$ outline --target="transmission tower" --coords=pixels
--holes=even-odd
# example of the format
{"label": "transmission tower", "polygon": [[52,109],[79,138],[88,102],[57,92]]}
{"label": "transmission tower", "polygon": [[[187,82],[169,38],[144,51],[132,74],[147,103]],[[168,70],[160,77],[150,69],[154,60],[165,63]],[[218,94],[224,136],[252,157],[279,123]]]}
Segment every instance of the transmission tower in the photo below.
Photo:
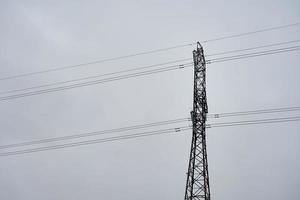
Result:
{"label": "transmission tower", "polygon": [[185,196],[185,200],[210,200],[210,190],[209,186],[208,165],[207,161],[206,140],[206,135],[205,131],[206,121],[206,116],[208,111],[206,93],[206,66],[205,59],[202,46],[198,41],[197,45],[197,49],[193,51],[194,69],[194,89],[193,106],[193,110],[191,113],[191,117],[193,125],[193,130],[191,147],[188,170],[187,177]]}

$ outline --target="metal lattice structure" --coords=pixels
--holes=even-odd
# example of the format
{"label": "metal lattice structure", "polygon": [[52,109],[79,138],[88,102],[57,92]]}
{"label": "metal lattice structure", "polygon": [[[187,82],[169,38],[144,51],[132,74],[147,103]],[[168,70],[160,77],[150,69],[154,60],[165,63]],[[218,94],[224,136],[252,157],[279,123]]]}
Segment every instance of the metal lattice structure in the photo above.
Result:
{"label": "metal lattice structure", "polygon": [[205,59],[202,47],[198,41],[197,45],[197,49],[193,51],[194,67],[194,86],[193,109],[191,115],[193,126],[193,131],[191,148],[189,162],[185,195],[185,200],[210,200],[210,190],[209,186],[208,165],[207,161],[206,140],[206,134],[205,130],[206,124],[206,116],[208,111],[206,93],[206,66]]}

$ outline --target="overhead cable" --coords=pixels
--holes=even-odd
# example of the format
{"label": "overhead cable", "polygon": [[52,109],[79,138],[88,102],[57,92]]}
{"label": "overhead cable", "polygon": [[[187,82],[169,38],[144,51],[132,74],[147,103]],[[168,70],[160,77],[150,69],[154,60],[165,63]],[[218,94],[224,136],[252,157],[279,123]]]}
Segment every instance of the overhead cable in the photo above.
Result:
{"label": "overhead cable", "polygon": [[141,72],[128,74],[109,78],[95,80],[81,83],[72,84],[70,85],[57,87],[48,89],[44,89],[30,92],[26,92],[18,94],[4,96],[0,97],[0,101],[4,101],[19,98],[36,95],[42,94],[59,91],[82,87],[109,82],[125,79],[132,78],[140,76],[144,76],[152,74],[176,70],[194,66],[190,63],[186,63],[184,64],[176,65],[172,66],[164,67],[152,70],[145,71]]}
{"label": "overhead cable", "polygon": [[296,117],[276,118],[266,119],[253,120],[241,121],[228,122],[218,123],[207,124],[206,127],[209,128],[225,127],[232,126],[250,125],[257,124],[261,124],[276,123],[289,122],[296,121],[300,121],[300,116],[296,116]]}
{"label": "overhead cable", "polygon": [[158,135],[166,134],[168,133],[185,131],[191,129],[189,126],[182,126],[184,127],[179,127],[160,130],[144,132],[119,136],[110,137],[98,139],[83,141],[70,143],[55,145],[42,147],[26,149],[14,151],[0,153],[0,157],[22,154],[37,152],[50,150],[67,148],[72,147],[87,145],[101,143],[130,139],[144,137]]}
{"label": "overhead cable", "polygon": [[[190,58],[185,58],[187,59],[182,59],[156,64],[139,67],[132,68],[130,69],[112,72],[101,74],[90,76],[85,77],[81,78],[73,79],[65,81],[56,82],[42,85],[35,86],[24,88],[11,90],[5,91],[0,92],[0,94],[3,94],[12,93],[24,91],[41,88],[48,87],[52,86],[65,84],[70,83],[92,79],[108,76],[116,75],[125,73],[129,72],[138,71],[146,69],[153,68],[160,66],[186,61],[191,60]],[[171,65],[170,67],[174,66],[176,67],[181,65],[182,64]]]}
{"label": "overhead cable", "polygon": [[[164,48],[156,49],[148,51],[144,51],[132,54],[121,56],[109,58],[101,59],[93,61],[81,63],[73,65],[64,66],[51,68],[52,69],[43,70],[27,73],[20,74],[16,75],[8,76],[0,78],[0,81],[18,78],[35,75],[40,74],[69,69],[72,69],[84,66],[95,64],[102,63],[110,61],[118,60],[126,58],[133,57],[141,55],[150,54],[158,52],[167,51],[173,49],[181,48],[184,47],[191,46],[197,43],[198,42],[191,42],[193,43],[188,43]],[[254,31],[246,32],[225,36],[210,39],[201,41],[201,43],[215,42],[216,41],[235,38],[238,37],[255,34],[263,32],[272,31],[291,27],[298,26],[300,25],[300,22],[297,23],[289,24],[278,26],[271,27],[263,29],[259,29]]]}
{"label": "overhead cable", "polygon": [[112,61],[118,60],[126,58],[138,56],[140,55],[151,54],[153,53],[165,51],[173,49],[180,48],[193,45],[193,44],[197,44],[196,43],[195,41],[194,43],[184,44],[170,47],[158,49],[131,54],[122,56],[115,57],[102,59],[88,62],[81,63],[73,65],[64,66],[60,67],[56,67],[46,70],[37,71],[33,72],[16,75],[4,77],[0,78],[0,81],[5,80],[12,79],[29,76],[46,73],[64,70],[68,69],[72,69],[84,66],[102,63]]}
{"label": "overhead cable", "polygon": [[279,108],[264,109],[254,110],[243,111],[235,112],[229,112],[223,113],[209,114],[208,113],[207,118],[217,118],[230,117],[239,116],[250,115],[265,114],[274,113],[287,112],[296,111],[300,111],[300,107],[283,107]]}
{"label": "overhead cable", "polygon": [[12,148],[26,146],[39,144],[53,142],[75,139],[86,137],[97,136],[111,134],[128,131],[153,127],[158,126],[167,125],[185,122],[191,120],[188,118],[180,118],[178,119],[161,121],[157,122],[143,124],[131,126],[128,126],[120,128],[111,129],[99,131],[95,131],[91,132],[77,134],[64,136],[59,137],[55,137],[37,140],[24,142],[12,144],[4,145],[0,145],[0,149]]}
{"label": "overhead cable", "polygon": [[206,61],[207,64],[211,64],[213,63],[229,61],[242,59],[255,57],[269,55],[281,53],[296,51],[300,50],[300,46],[294,46],[290,47],[284,48],[270,50],[257,52],[249,53],[245,54],[241,54],[232,56],[223,57],[211,59]]}
{"label": "overhead cable", "polygon": [[202,41],[202,43],[205,43],[218,41],[222,40],[229,39],[251,35],[259,33],[271,31],[287,28],[291,27],[298,26],[300,25],[300,22],[296,23],[288,24],[284,25],[271,27],[268,28],[260,29],[253,31],[245,32],[237,34],[229,35],[221,37],[218,37]]}
{"label": "overhead cable", "polygon": [[[92,85],[98,84],[125,79],[141,76],[176,70],[192,66],[192,63],[185,63],[183,64],[176,65],[165,67],[159,68],[151,70],[128,74],[123,75],[104,79],[100,79],[81,83],[77,83],[69,85],[56,87],[54,88],[44,89],[17,94],[4,96],[0,97],[0,101],[10,100],[13,99],[36,95],[53,92],[64,90]],[[300,50],[300,46],[292,46],[288,47],[263,51],[237,55],[231,56],[212,59],[206,61],[207,64],[209,64],[234,60],[249,58],[274,54],[287,52],[296,51]],[[13,90],[1,92],[4,93],[10,93],[14,92],[30,90],[35,88],[39,88],[46,87],[50,85],[58,85],[67,82],[77,81],[75,80],[71,80],[67,81],[49,84],[20,89]],[[90,79],[89,77],[82,79]],[[97,76],[102,76],[101,74]],[[135,70],[137,69],[132,69]],[[113,72],[116,73],[118,72]]]}
{"label": "overhead cable", "polygon": [[[48,138],[36,140],[17,143],[4,145],[0,145],[0,149],[14,148],[18,147],[34,145],[52,142],[64,141],[68,140],[81,138],[95,136],[99,136],[103,135],[112,134],[140,129],[149,128],[157,126],[161,126],[180,123],[191,121],[191,118],[176,118],[178,119],[167,120],[156,122],[149,123],[123,127],[119,128],[105,130],[89,132],[64,136]],[[268,114],[272,113],[285,112],[300,111],[300,107],[282,107],[280,108],[263,109],[257,110],[250,110],[246,111],[232,112],[212,114],[208,114],[206,118],[219,118],[239,116],[250,115]]]}
{"label": "overhead cable", "polygon": [[239,52],[252,50],[264,48],[268,47],[279,46],[287,44],[295,43],[300,42],[300,40],[293,40],[289,41],[276,43],[274,43],[263,45],[257,46],[246,48],[234,50],[221,52],[217,53],[213,53],[213,54],[206,55],[206,57],[209,57],[219,55],[229,54]]}
{"label": "overhead cable", "polygon": [[[63,81],[57,82],[41,85],[24,88],[11,90],[4,91],[0,92],[0,94],[5,94],[19,92],[24,91],[41,88],[47,87],[64,84],[81,81],[97,78],[102,77],[108,76],[125,73],[128,72],[137,71],[145,69],[152,68],[168,64],[170,64],[192,60],[189,58],[184,58],[186,59],[182,59],[156,64],[139,67],[132,68],[130,69],[113,72],[101,74],[74,79]],[[277,43],[273,43],[261,46],[252,47],[250,48],[240,49],[228,51],[217,53],[206,55],[206,57],[217,55],[227,54],[235,52],[245,51],[250,50],[267,47],[274,46],[296,42],[299,42],[300,40],[292,40],[294,41],[289,41]],[[208,63],[210,62],[208,59]]]}
{"label": "overhead cable", "polygon": [[[174,132],[180,132],[192,129],[192,128],[191,124],[190,126],[186,126],[161,130],[145,132],[133,134],[124,135],[120,136],[110,137],[98,139],[83,141],[70,143],[55,145],[41,147],[24,149],[20,150],[6,152],[0,153],[0,157],[11,156],[15,155],[31,153],[51,150],[58,149],[62,149],[72,147],[87,145],[100,143],[111,142],[120,140],[124,140],[143,137],[158,135]],[[207,124],[206,127],[207,128],[228,127],[233,126],[250,125],[259,124],[278,123],[298,121],[300,121],[300,116],[296,116],[298,117],[279,118],[267,119],[256,120],[240,121],[233,122],[219,123]]]}

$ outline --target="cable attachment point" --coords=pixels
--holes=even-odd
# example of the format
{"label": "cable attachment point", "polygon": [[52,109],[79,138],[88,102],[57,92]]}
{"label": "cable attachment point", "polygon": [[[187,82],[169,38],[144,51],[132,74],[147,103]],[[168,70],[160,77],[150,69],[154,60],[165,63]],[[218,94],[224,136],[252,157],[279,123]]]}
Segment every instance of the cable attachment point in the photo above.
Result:
{"label": "cable attachment point", "polygon": [[182,64],[180,64],[179,67],[179,69],[183,69],[185,66]]}
{"label": "cable attachment point", "polygon": [[175,128],[175,132],[180,132],[181,130],[181,128]]}
{"label": "cable attachment point", "polygon": [[214,118],[219,118],[220,117],[219,114],[214,114]]}

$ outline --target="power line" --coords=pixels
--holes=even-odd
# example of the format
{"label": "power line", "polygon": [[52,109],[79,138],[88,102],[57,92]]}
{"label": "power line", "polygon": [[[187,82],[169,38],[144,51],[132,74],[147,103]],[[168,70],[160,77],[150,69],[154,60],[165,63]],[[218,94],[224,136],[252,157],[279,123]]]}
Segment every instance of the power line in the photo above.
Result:
{"label": "power line", "polygon": [[[35,89],[46,87],[48,87],[58,85],[75,82],[87,80],[102,77],[120,74],[129,72],[142,70],[145,69],[152,68],[169,64],[177,63],[179,62],[191,60],[190,58],[186,58],[186,59],[175,60],[157,64],[144,66],[140,67],[137,67],[126,70],[124,70],[113,72],[91,76],[80,78],[64,81],[47,84],[30,87],[12,90],[4,91],[0,92],[0,94],[4,94],[17,92]],[[175,66],[180,66],[180,64],[176,64],[178,65],[173,65],[170,67]]]}
{"label": "power line", "polygon": [[245,54],[241,54],[233,56],[224,57],[208,60],[207,59],[207,64],[210,64],[218,62],[222,62],[235,60],[249,58],[255,57],[268,55],[281,53],[288,52],[296,51],[300,50],[300,46],[295,46],[291,47],[283,48],[273,50],[263,51],[251,53]]}
{"label": "power line", "polygon": [[62,86],[54,88],[40,90],[18,94],[0,97],[0,101],[2,101],[14,99],[19,98],[36,95],[42,94],[59,91],[71,89],[81,87],[87,86],[109,82],[125,79],[148,75],[153,74],[170,71],[177,70],[189,67],[193,66],[192,65],[191,63],[184,63],[186,64],[181,64],[179,65],[166,67],[160,68],[153,70],[145,71],[137,73],[127,74],[128,75],[119,76],[103,79],[80,83],[64,86]]}
{"label": "power line", "polygon": [[[92,144],[108,142],[137,138],[164,134],[174,132],[178,132],[185,131],[191,129],[191,126],[182,126],[184,127],[180,127],[160,130],[145,132],[133,134],[124,135],[120,136],[110,137],[99,139],[90,140],[78,142],[56,145],[34,148],[12,151],[0,153],[0,157],[31,153],[44,151],[58,149],[62,149],[66,148]],[[279,123],[296,121],[300,121],[300,116],[295,117],[280,118],[264,119],[259,120],[237,121],[233,122],[219,123],[207,124],[207,128],[228,127],[232,126],[251,125],[258,124]]]}
{"label": "power line", "polygon": [[[195,42],[191,42],[193,43],[188,43],[164,48],[151,50],[147,51],[137,52],[139,53],[130,54],[122,56],[115,57],[102,59],[73,65],[69,65],[60,67],[56,67],[51,69],[46,70],[42,70],[28,73],[21,74],[4,77],[0,78],[0,81],[18,78],[35,75],[40,74],[69,69],[72,69],[84,66],[112,61],[142,55],[150,54],[158,52],[166,51],[179,48],[190,46],[191,46],[197,43]],[[296,23],[278,26],[247,32],[231,35],[219,37],[201,41],[201,43],[205,43],[228,39],[250,35],[258,33],[270,31],[287,28],[300,25],[300,22]]]}
{"label": "power line", "polygon": [[216,53],[210,54],[205,56],[207,57],[219,55],[229,54],[239,52],[253,50],[263,48],[276,46],[280,46],[281,45],[295,43],[300,42],[300,40],[293,40],[289,41],[276,43],[274,43],[263,45],[247,48],[240,49],[228,51]]}
{"label": "power line", "polygon": [[282,48],[272,49],[262,51],[252,52],[245,54],[241,54],[230,56],[217,58],[211,59],[214,60],[218,60],[230,58],[234,58],[238,57],[249,56],[259,54],[263,54],[267,53],[266,54],[275,52],[279,52],[283,51],[283,52],[291,50],[298,50],[300,48],[299,44],[298,46],[291,46]]}
{"label": "power line", "polygon": [[291,24],[284,25],[271,27],[263,29],[259,29],[254,31],[240,33],[238,34],[229,35],[221,37],[219,37],[207,40],[202,41],[202,43],[213,42],[222,40],[229,39],[251,35],[259,33],[271,31],[276,30],[287,28],[291,27],[298,26],[300,25],[300,22]]}
{"label": "power line", "polygon": [[231,117],[238,116],[253,115],[262,114],[277,113],[284,112],[299,111],[300,109],[300,107],[283,107],[279,108],[263,109],[256,110],[252,110],[237,112],[230,112],[222,113],[210,114],[206,117],[211,118],[216,118]]}
{"label": "power line", "polygon": [[126,58],[133,57],[141,55],[150,54],[158,52],[166,51],[168,50],[180,48],[193,45],[197,43],[195,42],[193,43],[185,44],[158,49],[147,51],[145,51],[137,53],[121,56],[111,58],[107,58],[93,61],[81,63],[80,64],[70,65],[59,67],[54,68],[46,70],[37,71],[29,73],[27,73],[11,76],[4,77],[0,78],[0,81],[5,80],[12,79],[29,76],[46,73],[52,72],[59,71],[63,70],[76,68],[89,65],[102,63],[112,61],[118,60]]}
{"label": "power line", "polygon": [[[96,80],[87,82],[72,84],[73,85],[62,86],[54,88],[40,90],[18,94],[5,96],[0,97],[0,101],[8,100],[12,99],[41,94],[58,91],[70,89],[80,87],[97,84],[108,82],[140,76],[163,72],[180,69],[186,67],[190,67],[191,63],[185,63],[183,64],[170,66],[156,69],[152,70],[129,74],[103,79]],[[300,50],[300,46],[293,46],[289,47],[256,52],[231,56],[218,58],[207,60],[207,64],[211,64],[217,62],[221,62],[240,59],[250,58],[254,57],[267,55],[287,52]],[[87,77],[83,78],[49,84],[14,90],[5,91],[1,93],[10,93],[20,91],[24,91],[36,88],[40,88],[45,87],[52,85],[57,85],[69,82],[72,82],[80,80],[84,80],[93,78],[107,75],[112,74],[122,73],[126,71],[133,71],[141,69],[148,68],[161,65],[164,65],[164,63],[161,64],[153,65],[137,68],[122,71],[99,75],[91,77]],[[187,59],[181,59],[181,60],[166,62],[169,63],[176,62],[184,60],[189,60]]]}
{"label": "power line", "polygon": [[[102,74],[91,76],[80,78],[64,81],[52,83],[41,85],[24,88],[11,90],[5,91],[0,92],[0,94],[5,94],[30,90],[35,89],[46,87],[48,87],[58,85],[69,83],[86,80],[91,79],[108,76],[113,75],[120,74],[133,71],[136,71],[149,68],[153,68],[159,66],[185,61],[191,60],[190,58],[186,58],[184,59],[177,60],[151,65],[149,65],[141,67],[137,67],[130,69],[113,72]],[[222,52],[208,55],[206,56],[209,57],[215,55],[229,54],[230,53],[243,51],[256,49],[273,46],[276,46],[284,44],[292,43],[300,41],[300,40],[292,40],[294,41],[289,41],[277,43],[273,43],[261,46],[259,46],[248,48],[235,50]]]}
{"label": "power line", "polygon": [[97,136],[101,135],[112,134],[126,131],[130,131],[140,129],[153,127],[158,126],[173,124],[185,122],[191,120],[188,118],[178,118],[180,119],[169,120],[157,122],[143,124],[118,128],[106,130],[89,132],[85,133],[70,135],[66,136],[49,138],[31,141],[18,143],[5,145],[0,146],[0,149],[13,148],[17,147],[33,145],[51,142],[54,142],[67,140],[81,138],[86,137]]}
{"label": "power line", "polygon": [[192,129],[188,126],[184,126],[182,127],[172,128],[154,131],[151,131],[133,134],[124,135],[120,136],[110,137],[99,139],[90,140],[78,142],[69,143],[65,144],[55,145],[43,147],[27,149],[15,151],[0,153],[0,157],[16,155],[29,153],[45,151],[49,150],[60,149],[85,145],[108,142],[123,140],[137,138],[149,136],[159,135],[174,132],[178,132],[187,130]]}
{"label": "power line", "polygon": [[[191,63],[185,63],[183,64],[170,66],[156,69],[152,70],[129,74],[124,75],[122,76],[118,76],[105,79],[101,79],[87,82],[79,83],[70,85],[47,89],[40,90],[29,92],[19,94],[4,96],[0,97],[0,101],[2,101],[19,98],[36,95],[64,90],[92,85],[108,82],[124,79],[153,74],[163,72],[180,69],[182,68],[189,67],[193,64]],[[251,53],[225,57],[208,60],[207,59],[207,64],[211,64],[217,62],[221,62],[240,59],[250,58],[254,57],[274,54],[287,52],[300,50],[300,46],[292,46],[290,47],[282,48],[264,51],[256,52]],[[36,86],[30,88],[35,88],[45,87],[45,85],[41,85],[43,86]],[[29,88],[26,88],[22,89],[18,89],[18,91],[26,90],[31,89]],[[5,91],[5,93],[9,93],[17,90],[12,90],[14,91]],[[60,84],[61,82],[59,83],[52,83],[55,84]],[[135,70],[137,69],[132,69]],[[113,72],[116,73],[118,72]]]}
{"label": "power line", "polygon": [[[95,136],[110,134],[119,133],[119,132],[130,131],[140,129],[166,125],[173,124],[181,123],[189,121],[191,121],[190,118],[179,118],[177,119],[167,120],[163,121],[155,122],[124,127],[118,128],[99,131],[95,131],[91,132],[77,134],[58,137],[48,138],[37,140],[17,143],[5,145],[0,146],[0,149],[14,148],[17,147],[27,146],[46,143],[53,142],[63,141],[68,140],[81,138]],[[254,110],[235,112],[231,112],[214,114],[210,114],[206,117],[211,118],[220,118],[236,116],[250,115],[254,115],[272,113],[284,112],[299,111],[300,107],[284,107],[280,108],[276,108],[266,109]]]}
{"label": "power line", "polygon": [[257,124],[277,123],[288,122],[296,121],[300,121],[300,116],[296,116],[296,117],[276,118],[266,119],[255,120],[239,121],[229,122],[221,123],[217,123],[207,124],[207,128],[227,127],[232,126],[250,125]]}

